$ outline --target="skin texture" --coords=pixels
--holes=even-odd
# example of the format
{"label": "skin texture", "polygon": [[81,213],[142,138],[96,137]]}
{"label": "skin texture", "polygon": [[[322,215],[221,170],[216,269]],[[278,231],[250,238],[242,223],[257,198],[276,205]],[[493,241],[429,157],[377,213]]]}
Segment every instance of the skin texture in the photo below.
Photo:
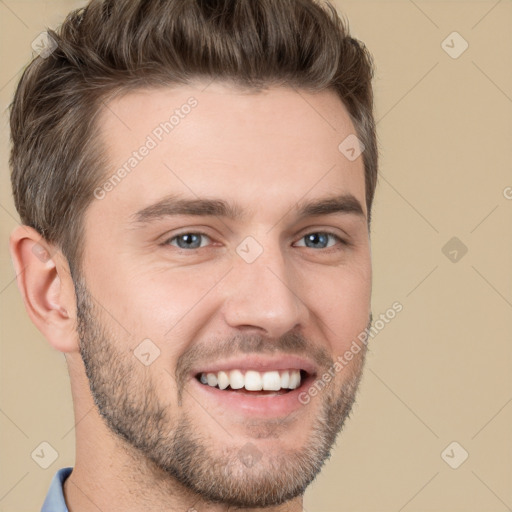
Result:
{"label": "skin texture", "polygon": [[[327,371],[367,326],[370,316],[371,264],[362,157],[350,162],[337,147],[354,129],[344,105],[333,92],[310,93],[286,87],[273,88],[260,92],[242,91],[225,84],[197,84],[171,88],[135,91],[111,101],[98,120],[111,165],[104,176],[110,177],[169,115],[193,96],[198,104],[118,183],[101,198],[93,200],[85,215],[85,248],[80,279],[75,288],[65,257],[30,228],[22,225],[11,234],[10,245],[19,285],[30,317],[54,348],[67,354],[76,419],[76,464],[64,487],[69,512],[157,510],[243,510],[302,511],[302,493],[322,467],[354,401],[364,362],[365,346],[323,391],[289,415],[266,418],[247,417],[243,411],[230,411],[199,394],[187,371],[226,356],[297,354],[313,360],[320,373]],[[162,216],[147,223],[133,222],[135,213],[171,194],[187,199],[223,199],[237,204],[245,215],[238,219],[208,215]],[[350,193],[360,203],[363,214],[339,213],[296,218],[297,203]],[[235,249],[250,235],[263,250],[251,264],[244,260]],[[141,341],[149,339],[160,354],[148,367],[133,355]],[[198,249],[179,248],[177,234],[205,232]],[[337,234],[346,244],[331,236],[324,246],[306,246],[306,234],[327,232]],[[36,242],[47,251],[48,258],[37,257],[33,249]]]}

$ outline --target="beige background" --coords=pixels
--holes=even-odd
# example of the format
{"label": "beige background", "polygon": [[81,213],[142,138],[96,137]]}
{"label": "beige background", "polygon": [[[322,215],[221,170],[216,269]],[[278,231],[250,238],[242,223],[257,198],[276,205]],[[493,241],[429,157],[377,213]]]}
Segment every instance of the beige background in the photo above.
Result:
{"label": "beige background", "polygon": [[[512,1],[365,1],[338,1],[336,5],[349,19],[353,33],[367,44],[376,59],[377,73],[375,84],[382,171],[375,205],[372,241],[374,264],[373,314],[377,317],[398,300],[405,309],[374,338],[357,403],[330,462],[306,494],[304,506],[307,512],[356,511],[397,512],[430,511],[499,512],[512,509],[512,347],[510,332],[512,305],[512,199],[512,147]],[[0,416],[1,447],[0,512],[39,510],[55,470],[74,463],[74,424],[68,377],[63,355],[51,349],[26,314],[16,285],[7,247],[8,234],[19,220],[11,198],[7,164],[8,138],[7,108],[21,70],[32,54],[30,43],[46,26],[55,27],[69,10],[82,4],[67,0],[36,1],[0,0],[1,67],[0,84],[1,120],[0,249],[1,373]],[[41,469],[30,456],[43,440],[51,444],[60,455],[48,469]],[[441,44],[455,30],[470,46],[457,58],[450,57]],[[444,458],[454,465],[465,449],[470,457],[457,469],[452,469],[440,455],[453,440],[460,444]],[[452,35],[445,43],[452,54],[461,50],[463,41]],[[468,248],[465,256],[454,246],[443,247],[455,236]]]}

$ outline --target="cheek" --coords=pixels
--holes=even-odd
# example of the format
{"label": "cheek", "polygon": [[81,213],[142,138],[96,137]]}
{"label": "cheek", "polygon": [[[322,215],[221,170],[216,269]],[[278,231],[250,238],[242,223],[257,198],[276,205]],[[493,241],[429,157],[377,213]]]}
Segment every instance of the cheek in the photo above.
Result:
{"label": "cheek", "polygon": [[223,276],[222,272],[196,270],[191,267],[178,269],[166,268],[159,270],[152,267],[151,272],[139,272],[136,276],[122,285],[121,315],[132,325],[134,332],[152,332],[157,339],[173,340],[173,346],[177,346],[177,341],[190,326],[191,320],[195,326],[212,314],[214,307],[210,300],[210,292]]}
{"label": "cheek", "polygon": [[316,317],[320,319],[319,327],[324,333],[326,339],[330,341],[331,350],[334,355],[343,353],[357,336],[366,329],[368,325],[371,305],[371,266],[369,261],[362,261],[359,265],[345,268],[341,267],[323,279],[316,279],[308,284],[305,289],[316,290],[314,294],[310,294],[307,304]]}

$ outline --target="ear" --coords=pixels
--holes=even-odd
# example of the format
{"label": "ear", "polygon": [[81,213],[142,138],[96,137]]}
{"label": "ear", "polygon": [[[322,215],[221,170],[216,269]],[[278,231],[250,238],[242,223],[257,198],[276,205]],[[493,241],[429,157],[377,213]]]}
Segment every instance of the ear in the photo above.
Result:
{"label": "ear", "polygon": [[74,287],[67,260],[56,246],[45,241],[37,231],[27,225],[22,225],[15,228],[11,234],[9,241],[11,257],[15,269],[18,287],[20,291],[28,314],[34,324],[54,348],[62,352],[71,352],[78,351],[78,336],[76,330],[76,299]]}

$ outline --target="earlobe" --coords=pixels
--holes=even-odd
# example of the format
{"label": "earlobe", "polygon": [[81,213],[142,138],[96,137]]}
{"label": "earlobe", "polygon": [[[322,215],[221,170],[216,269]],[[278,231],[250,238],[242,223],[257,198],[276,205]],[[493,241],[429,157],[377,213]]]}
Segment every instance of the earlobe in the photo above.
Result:
{"label": "earlobe", "polygon": [[55,349],[64,352],[78,351],[78,339],[75,327],[76,300],[73,283],[66,258],[62,254],[55,246],[45,241],[36,230],[28,226],[18,226],[12,231],[9,242],[11,256],[15,270],[18,287],[22,296],[27,312],[33,323]]}

